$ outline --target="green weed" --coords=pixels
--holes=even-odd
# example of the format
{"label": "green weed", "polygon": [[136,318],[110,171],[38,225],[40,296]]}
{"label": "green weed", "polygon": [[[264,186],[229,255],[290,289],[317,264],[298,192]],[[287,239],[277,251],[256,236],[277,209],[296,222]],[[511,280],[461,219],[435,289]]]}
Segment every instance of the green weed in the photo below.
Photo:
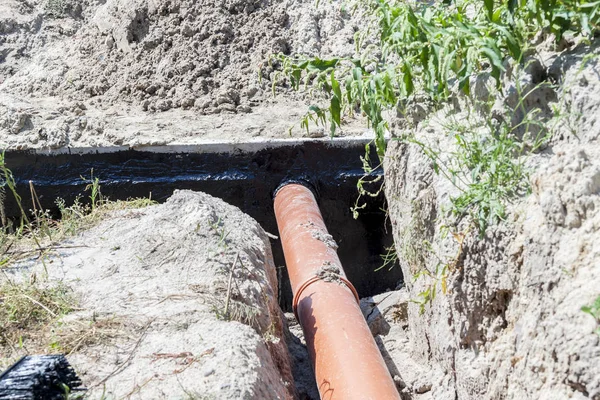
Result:
{"label": "green weed", "polygon": [[97,202],[102,201],[102,197],[100,189],[100,181],[98,177],[94,177],[93,169],[91,169],[90,175],[90,179],[88,180],[82,176],[81,179],[87,182],[89,182],[86,186],[84,190],[90,192],[89,198],[91,202],[92,211],[96,209]]}
{"label": "green weed", "polygon": [[[62,317],[72,311],[76,304],[69,289],[60,282],[45,282],[34,273],[28,280],[21,279],[14,283],[7,274],[0,285],[0,348],[7,354],[17,355],[35,349],[46,351],[71,353],[81,347],[105,341],[114,336],[121,326],[117,320],[95,320],[88,323],[73,321],[66,325],[61,322]],[[43,209],[37,196],[33,182],[29,183],[32,207],[27,214],[23,205],[23,200],[17,191],[16,180],[5,162],[3,152],[0,156],[0,188],[14,196],[21,215],[17,223],[10,224],[3,217],[3,227],[0,231],[0,269],[9,267],[13,262],[36,255],[46,269],[45,260],[48,254],[62,247],[61,241],[95,225],[105,219],[114,211],[144,207],[157,204],[150,199],[136,199],[125,201],[112,201],[102,198],[98,177],[92,176],[86,190],[90,191],[90,205],[83,205],[78,197],[72,206],[66,206],[64,199],[57,199],[56,203],[61,214],[61,219],[56,220],[51,217],[48,210]],[[12,361],[12,358],[0,358],[0,365]]]}
{"label": "green weed", "polygon": [[382,261],[382,265],[374,270],[376,272],[383,269],[387,267],[389,271],[390,270],[395,267],[399,259],[398,254],[394,245],[386,248],[386,252],[381,255]]}
{"label": "green weed", "polygon": [[[436,101],[442,101],[460,93],[470,96],[472,78],[483,71],[489,71],[500,88],[507,59],[512,59],[518,64],[526,61],[525,55],[529,53],[531,39],[539,32],[553,33],[558,41],[568,32],[589,37],[597,32],[600,24],[600,3],[580,0],[560,1],[522,0],[452,0],[430,3],[395,0],[364,0],[352,2],[354,6],[367,9],[373,23],[356,34],[356,53],[354,57],[328,59],[301,57],[291,57],[281,54],[270,60],[279,67],[273,82],[273,90],[284,81],[294,89],[324,95],[321,104],[311,104],[300,125],[307,129],[310,122],[329,126],[332,136],[341,125],[344,115],[352,115],[357,111],[365,116],[375,133],[375,142],[379,156],[383,157],[386,145],[385,134],[390,127],[384,111],[393,109],[416,92],[423,92]],[[375,44],[366,40],[374,31],[378,40]]]}
{"label": "green weed", "polygon": [[[537,33],[554,34],[557,42],[567,33],[590,37],[598,31],[600,18],[598,4],[582,1],[563,1],[547,2],[532,0],[457,0],[429,3],[400,1],[364,0],[346,3],[366,10],[371,22],[356,35],[356,52],[353,57],[325,59],[314,57],[276,55],[270,60],[278,68],[273,81],[273,91],[280,83],[311,94],[316,103],[310,106],[301,123],[306,130],[310,123],[328,126],[333,136],[345,117],[362,113],[375,133],[374,143],[380,159],[384,157],[390,112],[400,110],[416,96],[424,95],[438,107],[447,100],[461,98],[466,108],[479,106],[471,91],[474,78],[485,71],[495,80],[495,97],[502,96],[501,89],[503,74],[512,73],[510,80],[516,82],[517,102],[498,125],[494,125],[491,115],[481,117],[489,126],[445,125],[444,130],[455,140],[455,150],[435,149],[418,137],[405,138],[420,146],[432,160],[436,173],[445,175],[462,193],[452,199],[452,214],[459,220],[467,216],[473,218],[482,234],[488,226],[505,218],[507,201],[528,193],[527,172],[524,167],[524,156],[543,145],[548,131],[540,110],[529,110],[526,100],[546,83],[541,84],[526,92],[520,86],[518,77],[521,70],[530,62],[531,40]],[[362,199],[377,195],[380,191],[364,189],[368,184],[382,178],[373,178],[373,164],[363,160],[365,175],[358,183],[359,198],[352,210],[354,217],[365,205]],[[514,65],[508,72],[507,65]]]}
{"label": "green weed", "polygon": [[227,231],[224,222],[220,216],[215,222],[209,222],[209,226],[214,233],[218,236],[218,241],[217,246],[225,251],[228,248],[230,241],[228,237],[232,231]]}
{"label": "green weed", "polygon": [[357,184],[358,195],[354,205],[350,208],[354,219],[357,219],[361,210],[365,209],[367,205],[365,199],[378,197],[384,189],[383,182],[383,176],[381,173],[382,164],[373,167],[369,155],[371,151],[371,143],[365,144],[365,155],[360,157],[363,165],[363,170],[364,174],[358,179]]}
{"label": "green weed", "polygon": [[85,190],[90,192],[89,199],[92,205],[84,205],[78,196],[71,206],[67,206],[64,200],[59,198],[55,201],[61,215],[60,219],[54,219],[48,210],[43,208],[37,196],[33,183],[29,183],[32,207],[28,213],[23,205],[23,200],[17,191],[16,180],[5,162],[4,152],[0,156],[0,188],[14,197],[20,213],[17,223],[5,219],[3,227],[0,231],[0,268],[6,268],[13,262],[22,258],[37,253],[43,263],[47,253],[60,246],[59,242],[84,230],[90,228],[104,220],[110,213],[120,210],[139,208],[157,204],[150,198],[111,201],[102,197],[99,177],[94,177],[92,173]]}
{"label": "green weed", "polygon": [[[448,282],[452,273],[457,270],[462,253],[465,239],[469,233],[469,230],[462,232],[452,232],[447,227],[443,227],[444,234],[451,233],[457,244],[457,250],[456,254],[450,255],[438,255],[429,242],[425,241],[421,244],[428,255],[435,259],[435,268],[432,270],[425,264],[413,274],[413,282],[421,278],[426,280],[425,289],[419,292],[416,299],[411,299],[411,302],[418,304],[420,314],[424,314],[426,305],[431,305],[439,292],[445,295],[448,291]],[[422,253],[421,257],[426,257]]]}
{"label": "green weed", "polygon": [[587,314],[588,314],[594,318],[598,326],[597,327],[595,332],[599,335],[600,335],[600,296],[598,296],[594,302],[592,304],[584,306],[580,310]]}

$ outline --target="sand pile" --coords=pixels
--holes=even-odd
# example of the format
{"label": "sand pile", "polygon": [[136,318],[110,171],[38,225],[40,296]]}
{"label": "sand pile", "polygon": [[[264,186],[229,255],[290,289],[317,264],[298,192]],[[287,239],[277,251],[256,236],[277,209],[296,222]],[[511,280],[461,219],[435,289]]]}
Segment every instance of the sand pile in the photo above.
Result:
{"label": "sand pile", "polygon": [[[268,62],[271,55],[279,53],[292,54],[350,55],[353,50],[353,36],[361,21],[342,9],[339,1],[325,2],[316,7],[313,0],[203,0],[199,1],[185,0],[5,0],[0,6],[0,146],[21,149],[90,146],[140,146],[170,144],[195,144],[205,140],[246,140],[250,137],[287,137],[290,126],[298,123],[307,108],[305,99],[283,88],[275,99],[271,92],[272,69]],[[308,133],[298,129],[293,135],[323,136],[322,130]]]}
{"label": "sand pile", "polygon": [[[271,54],[326,50],[339,53],[351,51],[354,27],[345,25],[348,16],[333,3],[316,9],[312,1],[188,0],[173,1],[169,0],[110,0],[103,4],[65,0],[51,0],[28,9],[22,5],[10,7],[18,16],[3,20],[0,30],[6,34],[0,43],[3,56],[0,72],[6,90],[32,96],[57,96],[82,101],[93,98],[97,104],[123,102],[152,111],[194,107],[202,113],[211,114],[221,112],[251,112],[251,107],[257,105],[270,85],[268,60]],[[326,43],[336,32],[339,38]]]}

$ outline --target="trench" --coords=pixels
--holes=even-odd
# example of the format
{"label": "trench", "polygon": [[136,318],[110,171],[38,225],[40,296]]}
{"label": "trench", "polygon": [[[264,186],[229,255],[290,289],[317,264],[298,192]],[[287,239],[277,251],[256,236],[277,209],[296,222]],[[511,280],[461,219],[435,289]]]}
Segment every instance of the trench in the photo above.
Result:
{"label": "trench", "polygon": [[[150,196],[160,202],[166,200],[178,188],[205,192],[238,207],[258,221],[267,232],[277,235],[277,226],[273,209],[272,193],[286,179],[308,179],[315,187],[318,194],[318,203],[329,231],[338,244],[338,254],[349,280],[353,283],[360,297],[368,297],[397,287],[402,281],[401,268],[380,268],[386,248],[393,244],[392,231],[386,216],[384,194],[366,198],[366,204],[355,220],[351,209],[357,198],[357,183],[363,175],[361,156],[365,156],[366,140],[361,138],[343,138],[302,141],[283,140],[237,144],[209,143],[198,145],[149,147],[135,149],[124,147],[75,149],[55,151],[7,151],[5,155],[6,163],[17,181],[17,190],[23,199],[29,199],[29,181],[33,182],[43,207],[58,215],[55,199],[62,198],[68,205],[83,194],[87,183],[81,177],[90,177],[91,171],[100,181],[103,196],[115,200]],[[284,311],[291,311],[292,295],[280,240],[270,239],[280,284],[280,305]],[[18,216],[16,201],[8,195],[4,205],[7,216]],[[373,148],[369,150],[371,160],[378,160]],[[384,171],[376,170],[373,175],[381,175]]]}

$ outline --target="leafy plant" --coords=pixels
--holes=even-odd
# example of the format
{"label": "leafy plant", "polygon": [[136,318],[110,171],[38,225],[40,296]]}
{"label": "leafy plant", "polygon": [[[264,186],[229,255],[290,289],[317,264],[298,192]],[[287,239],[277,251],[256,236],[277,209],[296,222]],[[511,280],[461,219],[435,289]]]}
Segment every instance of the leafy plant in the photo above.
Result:
{"label": "leafy plant", "polygon": [[584,306],[580,310],[587,314],[588,314],[594,318],[597,324],[596,332],[599,336],[600,334],[600,296],[598,296],[594,302],[592,304]]}
{"label": "leafy plant", "polygon": [[230,241],[228,237],[232,231],[227,231],[224,220],[219,216],[215,222],[209,222],[209,226],[216,235],[218,237],[218,241],[217,246],[224,251],[228,248]]}
{"label": "leafy plant", "polygon": [[[518,63],[524,62],[530,46],[530,40],[539,32],[553,33],[558,41],[568,32],[589,37],[595,34],[600,26],[600,3],[596,1],[574,0],[452,0],[430,3],[395,0],[358,0],[353,2],[354,7],[366,8],[373,23],[356,35],[356,55],[352,57],[323,59],[319,58],[291,57],[281,54],[272,59],[281,67],[273,82],[273,89],[285,78],[293,89],[324,94],[323,105],[311,105],[300,125],[307,129],[310,122],[329,126],[332,136],[342,122],[344,115],[352,115],[357,111],[365,115],[374,132],[378,154],[383,157],[385,146],[385,133],[390,127],[384,114],[418,91],[424,92],[435,100],[444,100],[457,93],[470,94],[471,78],[483,71],[489,71],[500,87],[506,59],[511,59]],[[367,40],[376,30],[377,42],[372,44]]]}
{"label": "leafy plant", "polygon": [[100,181],[98,177],[94,177],[93,169],[91,169],[90,176],[89,180],[82,176],[81,179],[89,183],[85,186],[85,191],[90,191],[90,196],[89,196],[92,206],[92,210],[96,209],[97,203],[102,200],[102,197],[100,189]]}
{"label": "leafy plant", "polygon": [[389,271],[390,270],[397,264],[399,257],[398,259],[398,254],[394,245],[391,246],[386,248],[386,252],[385,253],[381,255],[382,261],[382,265],[376,269],[375,268],[375,272],[376,272],[387,267]]}
{"label": "leafy plant", "polygon": [[378,197],[384,189],[383,184],[382,164],[372,167],[370,158],[371,148],[371,144],[369,143],[365,145],[365,155],[360,157],[363,165],[363,170],[364,174],[359,178],[356,185],[357,187],[358,195],[354,205],[351,209],[354,219],[358,219],[360,211],[366,208],[367,204],[364,200],[365,199]]}
{"label": "leafy plant", "polygon": [[[416,303],[419,307],[419,313],[423,314],[427,305],[432,303],[435,299],[439,290],[441,290],[444,295],[447,291],[447,280],[449,276],[448,264],[444,263],[438,263],[434,271],[430,271],[427,269],[423,269],[413,276],[414,281],[422,277],[428,278],[428,282],[424,290],[418,293],[417,299],[411,299],[411,302]],[[439,285],[440,289],[437,289]]]}
{"label": "leafy plant", "polygon": [[[372,22],[355,36],[356,56],[325,59],[279,55],[271,60],[280,67],[273,81],[274,92],[279,83],[286,82],[294,89],[311,93],[316,103],[310,106],[301,123],[307,131],[310,123],[328,125],[332,136],[342,124],[344,117],[359,113],[365,116],[375,135],[374,143],[380,159],[384,158],[391,111],[405,107],[417,93],[422,93],[438,104],[459,95],[467,102],[477,102],[471,94],[471,85],[475,76],[485,71],[490,73],[499,89],[509,58],[516,67],[511,70],[512,75],[528,62],[531,40],[539,31],[555,35],[557,42],[568,32],[589,37],[598,31],[600,18],[598,2],[577,1],[505,0],[448,0],[431,4],[398,0],[363,0],[350,2],[352,6],[365,9]],[[463,194],[452,199],[453,213],[459,220],[467,214],[472,217],[483,233],[488,226],[505,217],[505,204],[510,198],[528,193],[527,175],[520,157],[540,147],[545,139],[543,121],[537,120],[539,110],[526,110],[525,100],[534,90],[523,93],[517,81],[518,103],[500,126],[491,125],[491,114],[484,135],[471,131],[445,127],[455,141],[456,149],[449,155],[447,149],[438,151],[416,136],[403,138],[421,146],[432,160],[436,173],[445,175]],[[380,180],[372,174],[375,169],[369,160],[363,160],[365,175],[358,183],[359,197],[352,211],[355,216],[365,206],[359,198],[377,195],[380,190],[365,190],[366,185]],[[523,137],[537,131],[535,139]],[[446,168],[440,168],[445,158]]]}
{"label": "leafy plant", "polygon": [[426,279],[425,289],[418,293],[417,299],[411,299],[411,302],[418,304],[420,314],[425,313],[425,308],[428,304],[432,304],[439,292],[446,294],[448,290],[448,283],[451,273],[457,270],[463,251],[465,239],[469,233],[469,230],[462,232],[452,232],[446,225],[443,229],[444,235],[450,232],[457,245],[457,249],[456,254],[450,255],[438,255],[431,244],[427,241],[423,242],[422,246],[428,254],[435,258],[436,262],[435,269],[432,270],[423,264],[422,268],[417,270],[413,276],[413,282],[421,278]]}
{"label": "leafy plant", "polygon": [[568,32],[578,35],[592,36],[597,32],[600,27],[600,3],[596,0],[589,1],[585,0],[504,0],[500,1],[486,0],[485,4],[488,14],[494,16],[497,11],[494,9],[497,3],[506,7],[514,21],[521,21],[551,32],[559,40]]}
{"label": "leafy plant", "polygon": [[[446,116],[443,121],[439,121],[440,130],[454,142],[451,149],[436,146],[412,135],[405,136],[402,140],[419,146],[424,154],[431,160],[434,171],[448,180],[460,193],[450,197],[451,213],[455,218],[455,225],[466,216],[470,217],[483,235],[488,227],[506,218],[506,206],[512,199],[529,193],[528,171],[525,166],[525,156],[538,150],[547,140],[551,131],[539,117],[539,109],[527,110],[522,106],[527,94],[521,95],[518,87],[519,99],[516,110],[509,110],[502,121],[495,121],[491,113],[475,118],[462,115],[458,118]],[[519,123],[512,126],[510,122],[518,111],[521,115]],[[481,108],[491,109],[490,104]]]}

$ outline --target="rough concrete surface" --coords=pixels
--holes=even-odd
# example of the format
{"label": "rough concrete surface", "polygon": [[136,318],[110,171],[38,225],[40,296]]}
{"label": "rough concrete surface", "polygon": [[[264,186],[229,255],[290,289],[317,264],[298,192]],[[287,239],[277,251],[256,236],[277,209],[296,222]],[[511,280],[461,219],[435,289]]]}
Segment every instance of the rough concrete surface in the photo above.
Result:
{"label": "rough concrete surface", "polygon": [[[289,0],[201,0],[135,0],[80,1],[62,0],[7,0],[1,5],[0,20],[0,146],[18,148],[53,148],[80,146],[128,145],[135,146],[175,143],[192,143],[202,138],[287,137],[289,127],[297,126],[292,135],[299,136],[307,135],[297,124],[308,108],[299,96],[281,86],[282,97],[272,98],[273,67],[268,62],[270,56],[280,53],[345,54],[352,51],[353,34],[359,23],[341,10],[339,1],[323,2],[318,9],[312,0],[293,1]],[[323,128],[314,128],[308,136],[324,136]],[[358,126],[344,128],[355,133]]]}
{"label": "rough concrete surface", "polygon": [[[188,191],[177,191],[166,203],[138,210],[122,211],[63,245],[71,247],[63,250],[43,267],[37,258],[16,266],[7,272],[16,277],[36,271],[39,276],[47,271],[51,280],[61,280],[74,290],[81,310],[66,316],[67,326],[108,318],[121,324],[117,336],[89,346],[82,346],[68,357],[89,391],[89,398],[174,399],[190,398],[207,399],[292,399],[295,395],[289,355],[284,339],[282,314],[277,303],[277,282],[268,237],[257,223],[238,209],[206,194]],[[232,321],[224,317],[228,289],[230,293],[229,309]]]}
{"label": "rough concrete surface", "polygon": [[[561,85],[533,91],[526,107],[557,108],[561,111],[548,146],[528,160],[531,176],[532,194],[521,198],[510,207],[508,217],[481,238],[472,230],[463,237],[443,234],[442,225],[446,223],[449,198],[458,192],[444,177],[435,174],[431,162],[416,145],[392,142],[388,150],[386,164],[386,191],[396,244],[410,297],[416,300],[433,282],[425,276],[412,278],[426,267],[433,272],[441,259],[452,262],[454,272],[449,277],[447,294],[443,294],[438,281],[438,294],[421,316],[417,303],[408,304],[409,352],[422,365],[428,365],[434,398],[478,399],[600,399],[600,342],[594,319],[581,311],[581,307],[591,304],[600,293],[600,149],[598,141],[600,129],[600,77],[597,67],[598,41],[591,46],[582,45],[564,53],[542,53],[543,69],[526,71],[521,81],[526,92],[548,76]],[[425,117],[414,113],[418,139],[451,148],[452,140],[435,120],[466,119],[467,111],[456,106]],[[508,83],[504,105],[514,103],[515,84]],[[433,383],[439,370],[447,377],[441,384]],[[456,233],[464,232],[464,224],[450,228]]]}

